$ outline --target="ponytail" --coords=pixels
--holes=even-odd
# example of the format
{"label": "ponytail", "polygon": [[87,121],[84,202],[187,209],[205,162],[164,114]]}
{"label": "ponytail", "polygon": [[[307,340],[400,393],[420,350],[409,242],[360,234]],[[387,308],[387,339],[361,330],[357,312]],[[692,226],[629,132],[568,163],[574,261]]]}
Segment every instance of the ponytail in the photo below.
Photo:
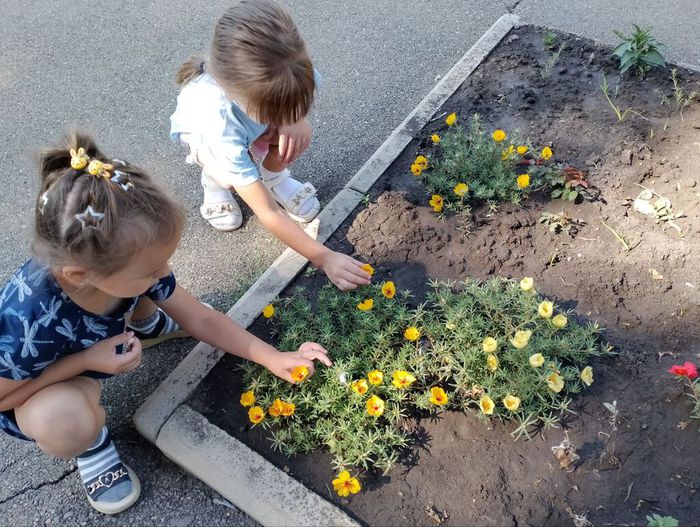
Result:
{"label": "ponytail", "polygon": [[180,66],[175,76],[175,81],[178,86],[183,86],[204,73],[205,58],[200,56],[191,56]]}

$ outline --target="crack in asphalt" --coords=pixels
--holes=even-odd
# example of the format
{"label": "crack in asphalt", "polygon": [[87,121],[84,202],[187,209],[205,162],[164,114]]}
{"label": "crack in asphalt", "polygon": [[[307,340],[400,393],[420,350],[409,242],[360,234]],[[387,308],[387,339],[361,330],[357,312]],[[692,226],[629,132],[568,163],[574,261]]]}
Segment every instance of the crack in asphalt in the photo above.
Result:
{"label": "crack in asphalt", "polygon": [[16,493],[11,496],[0,501],[0,506],[31,491],[36,491],[46,486],[52,485],[56,485],[62,481],[68,476],[75,472],[76,472],[77,468],[73,468],[63,472],[59,477],[53,480],[43,482],[38,485],[25,488]]}

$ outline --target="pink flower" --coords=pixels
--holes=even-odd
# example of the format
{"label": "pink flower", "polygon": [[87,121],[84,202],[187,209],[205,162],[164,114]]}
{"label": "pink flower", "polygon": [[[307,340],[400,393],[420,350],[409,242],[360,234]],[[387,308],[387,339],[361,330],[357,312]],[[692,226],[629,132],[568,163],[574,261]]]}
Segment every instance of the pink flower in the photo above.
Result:
{"label": "pink flower", "polygon": [[674,365],[667,371],[678,376],[684,376],[691,380],[698,378],[698,373],[697,368],[695,364],[691,362],[686,362],[682,365]]}

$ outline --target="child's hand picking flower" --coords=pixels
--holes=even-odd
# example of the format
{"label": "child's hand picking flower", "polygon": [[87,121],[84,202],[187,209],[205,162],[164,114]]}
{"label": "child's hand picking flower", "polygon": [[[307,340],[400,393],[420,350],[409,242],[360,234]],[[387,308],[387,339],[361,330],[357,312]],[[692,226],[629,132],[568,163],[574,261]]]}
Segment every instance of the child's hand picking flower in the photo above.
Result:
{"label": "child's hand picking flower", "polygon": [[270,362],[270,364],[264,364],[272,373],[279,377],[292,383],[298,383],[303,381],[314,374],[314,360],[318,360],[328,367],[332,366],[332,361],[329,359],[327,350],[319,344],[311,342],[307,342],[302,344],[297,352],[278,352]]}
{"label": "child's hand picking flower", "polygon": [[329,251],[321,261],[318,267],[322,269],[331,281],[342,291],[352,290],[362,285],[367,285],[371,282],[370,277],[372,275],[362,268],[364,264],[347,255],[337,252]]}

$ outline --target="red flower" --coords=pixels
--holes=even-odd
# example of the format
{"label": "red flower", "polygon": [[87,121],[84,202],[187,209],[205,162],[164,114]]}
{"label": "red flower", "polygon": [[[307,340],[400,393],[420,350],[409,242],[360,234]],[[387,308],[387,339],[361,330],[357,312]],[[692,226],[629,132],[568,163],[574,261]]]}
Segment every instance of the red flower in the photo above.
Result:
{"label": "red flower", "polygon": [[698,373],[697,368],[695,364],[691,362],[686,362],[682,365],[675,365],[670,368],[667,372],[680,376],[684,376],[691,380],[698,378]]}

